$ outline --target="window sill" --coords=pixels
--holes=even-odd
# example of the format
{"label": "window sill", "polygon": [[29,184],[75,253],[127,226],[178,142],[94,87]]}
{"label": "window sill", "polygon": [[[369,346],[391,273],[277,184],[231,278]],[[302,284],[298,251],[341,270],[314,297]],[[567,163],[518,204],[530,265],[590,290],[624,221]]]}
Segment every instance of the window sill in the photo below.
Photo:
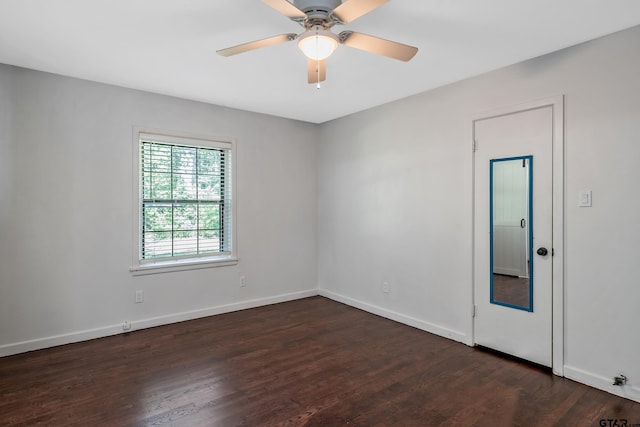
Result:
{"label": "window sill", "polygon": [[159,261],[157,262],[142,264],[130,267],[129,271],[134,276],[146,275],[191,270],[235,265],[239,262],[237,258],[230,256],[225,256],[223,257],[214,257],[180,260]]}

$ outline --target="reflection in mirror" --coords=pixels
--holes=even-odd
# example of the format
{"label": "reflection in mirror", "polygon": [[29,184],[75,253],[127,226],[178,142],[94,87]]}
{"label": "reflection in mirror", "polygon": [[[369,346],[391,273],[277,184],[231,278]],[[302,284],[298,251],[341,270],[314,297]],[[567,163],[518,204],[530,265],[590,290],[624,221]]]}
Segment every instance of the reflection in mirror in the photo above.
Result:
{"label": "reflection in mirror", "polygon": [[532,180],[532,155],[490,160],[490,243],[491,275],[490,279],[491,293],[491,303],[533,312],[532,299],[533,291],[532,256],[532,226],[531,222],[532,202],[531,184]]}

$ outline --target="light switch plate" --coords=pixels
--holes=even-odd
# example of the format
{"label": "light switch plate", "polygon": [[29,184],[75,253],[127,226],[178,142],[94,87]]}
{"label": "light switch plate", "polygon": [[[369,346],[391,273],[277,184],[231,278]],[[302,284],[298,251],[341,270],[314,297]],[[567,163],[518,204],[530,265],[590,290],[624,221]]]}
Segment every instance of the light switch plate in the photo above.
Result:
{"label": "light switch plate", "polygon": [[581,207],[591,207],[592,205],[592,191],[590,190],[581,190],[579,193],[579,197],[578,206]]}

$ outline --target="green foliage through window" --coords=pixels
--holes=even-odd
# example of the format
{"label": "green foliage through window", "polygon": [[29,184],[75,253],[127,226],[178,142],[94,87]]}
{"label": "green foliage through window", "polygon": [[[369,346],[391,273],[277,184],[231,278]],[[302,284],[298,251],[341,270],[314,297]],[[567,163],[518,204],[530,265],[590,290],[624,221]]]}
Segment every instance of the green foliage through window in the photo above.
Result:
{"label": "green foliage through window", "polygon": [[229,150],[178,145],[169,143],[141,140],[141,259],[192,256],[221,253],[226,251],[224,215],[227,202],[226,173],[229,167],[228,160]]}

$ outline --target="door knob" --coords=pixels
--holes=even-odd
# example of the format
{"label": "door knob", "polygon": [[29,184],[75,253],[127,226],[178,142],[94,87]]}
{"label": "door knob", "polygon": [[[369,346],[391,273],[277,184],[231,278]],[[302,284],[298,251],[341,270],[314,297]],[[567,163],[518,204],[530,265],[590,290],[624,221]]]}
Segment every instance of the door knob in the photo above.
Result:
{"label": "door knob", "polygon": [[548,254],[548,250],[546,248],[542,247],[537,250],[537,254],[541,256],[546,256]]}

